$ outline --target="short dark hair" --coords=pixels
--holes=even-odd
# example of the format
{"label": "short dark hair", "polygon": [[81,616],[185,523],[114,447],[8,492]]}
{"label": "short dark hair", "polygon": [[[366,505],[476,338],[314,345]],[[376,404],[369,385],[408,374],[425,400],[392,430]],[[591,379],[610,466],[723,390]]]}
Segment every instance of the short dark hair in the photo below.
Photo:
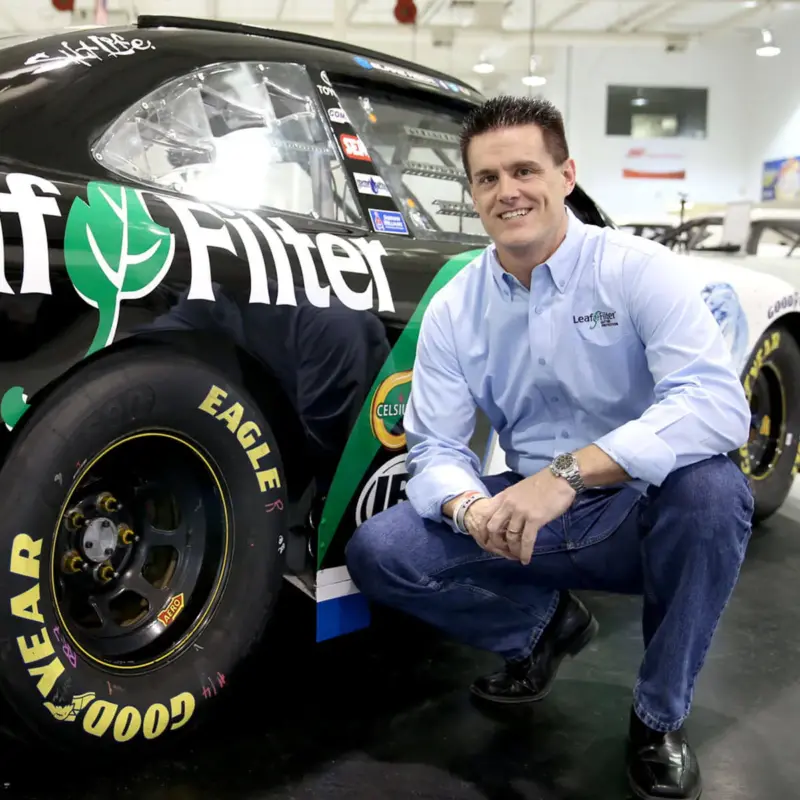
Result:
{"label": "short dark hair", "polygon": [[469,179],[471,179],[467,153],[468,145],[475,136],[500,128],[536,124],[542,131],[546,148],[556,164],[560,165],[569,158],[569,150],[566,138],[562,113],[551,102],[544,99],[503,95],[491,98],[468,113],[463,123],[460,135],[460,146],[463,165]]}

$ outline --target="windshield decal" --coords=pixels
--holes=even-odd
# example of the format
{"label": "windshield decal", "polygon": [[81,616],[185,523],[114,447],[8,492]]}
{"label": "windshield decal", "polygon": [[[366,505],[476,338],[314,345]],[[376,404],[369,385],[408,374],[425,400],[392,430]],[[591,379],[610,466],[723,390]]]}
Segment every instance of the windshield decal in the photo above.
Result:
{"label": "windshield decal", "polygon": [[371,221],[375,231],[380,233],[408,235],[408,229],[403,216],[400,212],[395,212],[369,208],[369,212]]}
{"label": "windshield decal", "polygon": [[353,173],[353,177],[355,181],[358,192],[362,194],[392,197],[385,180],[381,177],[363,173]]}
{"label": "windshield decal", "polygon": [[343,161],[351,185],[355,190],[355,200],[359,207],[363,218],[370,220],[372,227],[377,233],[409,235],[408,227],[400,206],[393,195],[383,176],[379,174],[364,142],[358,134],[351,117],[343,107],[339,96],[323,69],[310,76],[316,85],[319,101],[330,121],[335,135],[341,146]]}
{"label": "windshield decal", "polygon": [[430,76],[417,71],[364,56],[354,56],[354,62],[366,70],[375,70],[389,74],[417,83],[421,83],[428,86],[446,91],[471,97],[475,97],[476,93],[461,84]]}

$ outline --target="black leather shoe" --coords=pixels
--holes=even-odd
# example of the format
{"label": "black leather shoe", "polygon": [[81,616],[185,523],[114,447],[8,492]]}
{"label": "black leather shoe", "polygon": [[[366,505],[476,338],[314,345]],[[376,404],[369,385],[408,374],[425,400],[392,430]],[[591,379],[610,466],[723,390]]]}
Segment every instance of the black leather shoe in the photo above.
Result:
{"label": "black leather shoe", "polygon": [[695,800],[701,796],[702,784],[698,761],[688,742],[683,729],[667,733],[658,732],[647,727],[632,710],[628,748],[628,777],[631,789],[637,797],[643,800],[660,800],[665,797],[674,800]]}
{"label": "black leather shoe", "polygon": [[527,703],[541,700],[549,693],[560,663],[566,655],[575,656],[593,639],[599,628],[597,621],[577,598],[569,592],[562,592],[558,607],[552,619],[540,637],[531,655],[526,659],[507,661],[503,670],[477,679],[470,688],[472,693],[483,699],[499,703]]}

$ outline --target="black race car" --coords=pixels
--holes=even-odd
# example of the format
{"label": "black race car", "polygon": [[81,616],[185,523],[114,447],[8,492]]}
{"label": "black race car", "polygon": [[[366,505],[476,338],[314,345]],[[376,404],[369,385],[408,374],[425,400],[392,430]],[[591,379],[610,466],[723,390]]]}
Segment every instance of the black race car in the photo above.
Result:
{"label": "black race car", "polygon": [[[147,16],[132,26],[0,39],[0,321],[3,345],[0,410],[2,416],[0,682],[14,732],[66,749],[158,747],[195,728],[226,695],[220,690],[260,640],[280,589],[291,583],[316,604],[316,639],[327,639],[368,625],[369,609],[349,579],[342,552],[356,524],[404,497],[404,411],[421,317],[432,295],[488,243],[472,208],[458,149],[459,122],[481,95],[455,79],[383,55],[309,37],[211,21]],[[579,218],[600,225],[612,224],[586,194],[577,188],[568,201]],[[495,438],[480,419],[471,444],[491,462]]]}

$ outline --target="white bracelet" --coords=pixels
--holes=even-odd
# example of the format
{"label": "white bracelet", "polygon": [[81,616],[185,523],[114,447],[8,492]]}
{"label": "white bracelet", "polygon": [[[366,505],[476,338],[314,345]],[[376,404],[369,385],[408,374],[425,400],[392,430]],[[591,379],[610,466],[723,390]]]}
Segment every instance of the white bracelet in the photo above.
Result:
{"label": "white bracelet", "polygon": [[465,524],[465,519],[466,513],[469,508],[473,504],[479,500],[484,499],[489,499],[485,494],[476,493],[462,500],[456,509],[453,518],[457,530],[463,534],[470,535]]}

